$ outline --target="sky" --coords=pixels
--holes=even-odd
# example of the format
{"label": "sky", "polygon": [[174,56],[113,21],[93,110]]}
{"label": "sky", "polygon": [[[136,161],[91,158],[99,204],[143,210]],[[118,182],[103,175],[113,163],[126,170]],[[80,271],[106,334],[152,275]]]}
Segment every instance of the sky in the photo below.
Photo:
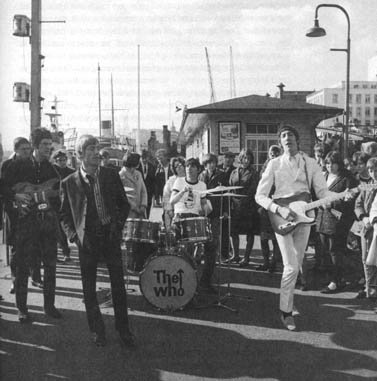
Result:
{"label": "sky", "polygon": [[[42,21],[65,21],[65,23],[42,23],[42,53],[45,57],[42,73],[42,95],[45,99],[43,106],[42,125],[48,126],[48,118],[43,114],[50,111],[54,97],[58,97],[61,128],[69,133],[75,127],[79,133],[98,134],[98,63],[101,68],[102,119],[111,119],[111,102],[110,77],[113,76],[115,117],[115,133],[120,134],[138,127],[138,107],[137,103],[138,83],[138,44],[140,49],[141,128],[160,129],[165,124],[179,126],[183,113],[175,113],[175,105],[193,107],[210,103],[210,89],[205,50],[208,49],[216,100],[230,99],[230,46],[232,46],[236,96],[275,94],[279,83],[284,82],[286,90],[312,90],[330,86],[346,79],[346,56],[344,52],[330,52],[330,48],[346,48],[347,24],[344,14],[336,8],[320,8],[319,13],[319,24],[327,30],[327,37],[307,38],[304,33],[313,25],[315,7],[321,2],[309,0],[142,0],[42,0]],[[1,76],[0,97],[0,128],[3,146],[10,151],[15,136],[30,136],[30,113],[28,104],[12,102],[13,82],[30,82],[30,46],[28,38],[13,37],[13,17],[16,13],[31,16],[31,0],[0,0],[0,52]],[[368,59],[377,54],[377,2],[373,0],[348,0],[337,3],[347,9],[351,22],[351,80],[366,80]]]}

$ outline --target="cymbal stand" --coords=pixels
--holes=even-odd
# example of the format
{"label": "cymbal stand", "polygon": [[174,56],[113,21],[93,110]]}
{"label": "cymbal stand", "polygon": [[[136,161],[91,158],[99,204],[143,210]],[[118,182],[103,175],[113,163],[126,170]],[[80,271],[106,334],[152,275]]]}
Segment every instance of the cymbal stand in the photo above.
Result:
{"label": "cymbal stand", "polygon": [[[228,298],[234,298],[245,299],[251,301],[251,298],[246,296],[240,295],[232,294],[230,290],[230,269],[231,269],[230,265],[230,261],[228,261],[227,264],[228,273],[228,277],[227,290],[225,294],[222,298],[222,300],[224,300]],[[231,228],[231,216],[230,199],[231,195],[226,196],[228,199],[228,234],[229,238],[228,243],[228,253],[230,250]]]}
{"label": "cymbal stand", "polygon": [[[220,287],[221,283],[222,261],[221,263],[222,243],[222,236],[223,232],[222,223],[224,218],[223,209],[223,195],[221,192],[220,203],[220,214],[219,221],[220,225],[219,228],[220,238],[219,236],[220,241],[218,249],[218,260],[219,264],[217,282],[218,283],[217,288],[218,293],[217,295],[217,299],[215,302],[208,305],[200,306],[195,307],[199,309],[211,307],[216,307],[225,309],[232,312],[238,313],[238,310],[230,307],[224,304],[223,301],[226,297],[221,297]],[[228,289],[229,287],[229,280],[228,282]],[[229,247],[228,245],[228,249],[229,251]]]}

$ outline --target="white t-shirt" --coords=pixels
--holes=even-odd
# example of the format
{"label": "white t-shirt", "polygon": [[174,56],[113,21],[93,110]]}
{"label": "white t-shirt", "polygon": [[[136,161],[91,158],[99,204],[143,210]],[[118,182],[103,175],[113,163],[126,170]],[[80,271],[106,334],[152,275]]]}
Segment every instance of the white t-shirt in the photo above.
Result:
{"label": "white t-shirt", "polygon": [[180,192],[187,186],[191,188],[188,192],[184,193],[182,197],[174,206],[174,213],[190,213],[199,215],[202,210],[201,205],[201,198],[205,197],[205,195],[202,195],[201,192],[206,190],[206,184],[201,181],[193,184],[186,181],[186,178],[182,177],[178,177],[174,183],[172,197],[176,196],[176,192]]}

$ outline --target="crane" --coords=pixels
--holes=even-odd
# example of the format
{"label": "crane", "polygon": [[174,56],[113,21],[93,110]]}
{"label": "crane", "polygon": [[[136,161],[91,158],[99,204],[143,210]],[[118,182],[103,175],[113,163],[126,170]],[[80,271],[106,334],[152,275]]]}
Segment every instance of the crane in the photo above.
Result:
{"label": "crane", "polygon": [[213,81],[211,69],[208,52],[207,47],[205,47],[206,58],[207,62],[207,67],[209,78],[210,91],[211,93],[210,99],[210,103],[214,103],[216,102],[216,98],[215,93]]}

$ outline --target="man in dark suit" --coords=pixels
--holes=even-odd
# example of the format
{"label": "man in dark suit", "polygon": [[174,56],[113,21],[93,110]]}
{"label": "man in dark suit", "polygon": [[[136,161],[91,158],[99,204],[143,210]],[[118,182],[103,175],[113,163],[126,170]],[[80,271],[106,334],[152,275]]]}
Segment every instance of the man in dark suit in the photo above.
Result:
{"label": "man in dark suit", "polygon": [[141,172],[147,191],[148,200],[147,205],[147,218],[149,219],[152,202],[153,197],[155,188],[155,175],[156,169],[154,165],[150,162],[149,158],[149,154],[147,150],[143,150],[141,154],[140,162],[136,169]]}
{"label": "man in dark suit", "polygon": [[121,251],[121,242],[122,230],[130,209],[119,175],[112,169],[100,166],[99,143],[97,139],[90,135],[84,135],[79,138],[76,147],[76,151],[82,163],[79,170],[66,178],[62,183],[62,197],[61,218],[64,229],[70,241],[78,245],[84,297],[89,328],[93,335],[94,343],[98,346],[104,346],[106,342],[105,335],[105,327],[96,296],[96,275],[98,261],[103,257],[106,262],[109,272],[111,284],[111,291],[115,315],[115,326],[123,343],[128,347],[135,347],[134,337],[129,329],[126,292],[124,284]]}
{"label": "man in dark suit", "polygon": [[174,175],[173,171],[171,167],[167,153],[166,149],[159,149],[156,153],[156,157],[158,161],[158,164],[155,175],[155,200],[156,206],[161,206],[163,193],[163,189],[169,177]]}

